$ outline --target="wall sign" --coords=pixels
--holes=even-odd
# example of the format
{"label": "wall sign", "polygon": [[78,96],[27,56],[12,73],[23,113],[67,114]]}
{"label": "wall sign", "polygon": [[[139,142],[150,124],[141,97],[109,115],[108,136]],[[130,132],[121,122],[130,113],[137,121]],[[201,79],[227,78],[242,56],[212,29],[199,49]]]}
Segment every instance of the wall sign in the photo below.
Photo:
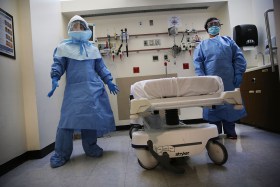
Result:
{"label": "wall sign", "polygon": [[2,9],[0,7],[0,55],[6,56],[11,58],[16,59],[15,47],[14,34],[14,29],[13,18],[10,14],[6,12]]}

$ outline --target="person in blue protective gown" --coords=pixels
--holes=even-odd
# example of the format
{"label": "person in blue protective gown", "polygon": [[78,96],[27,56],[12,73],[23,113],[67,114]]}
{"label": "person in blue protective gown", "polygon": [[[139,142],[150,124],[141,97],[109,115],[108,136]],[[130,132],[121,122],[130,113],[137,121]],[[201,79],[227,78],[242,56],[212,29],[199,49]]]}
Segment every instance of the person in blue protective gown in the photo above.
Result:
{"label": "person in blue protective gown", "polygon": [[[239,88],[242,81],[242,76],[246,69],[246,61],[240,49],[237,45],[234,40],[229,37],[225,36],[220,36],[219,34],[221,27],[220,21],[216,18],[212,17],[207,20],[204,27],[209,35],[210,38],[202,41],[195,49],[193,59],[195,71],[196,75],[200,76],[211,75],[215,75],[221,77],[223,81],[225,91],[231,91],[235,89],[235,88]],[[223,105],[218,105],[211,109],[209,108],[203,108],[203,118],[213,124],[216,124],[218,129],[219,134],[221,134],[223,129],[227,137],[232,139],[236,139],[237,135],[235,129],[235,122],[245,116],[246,116],[246,111],[244,107],[242,110],[234,110],[233,105],[227,104]]]}
{"label": "person in blue protective gown", "polygon": [[53,57],[54,61],[51,67],[52,89],[48,94],[50,98],[58,86],[58,82],[63,74],[66,72],[66,83],[61,111],[61,115],[57,131],[55,143],[55,151],[50,160],[51,167],[55,168],[64,165],[70,158],[73,148],[73,136],[74,130],[81,130],[82,145],[86,155],[93,157],[101,157],[104,150],[97,145],[97,137],[115,130],[115,124],[113,115],[104,83],[107,85],[111,93],[115,95],[119,91],[117,86],[112,82],[113,78],[105,65],[97,48],[88,41],[92,34],[87,22],[81,17],[76,15],[69,21],[68,28],[68,34],[70,38],[62,41],[54,51]]}

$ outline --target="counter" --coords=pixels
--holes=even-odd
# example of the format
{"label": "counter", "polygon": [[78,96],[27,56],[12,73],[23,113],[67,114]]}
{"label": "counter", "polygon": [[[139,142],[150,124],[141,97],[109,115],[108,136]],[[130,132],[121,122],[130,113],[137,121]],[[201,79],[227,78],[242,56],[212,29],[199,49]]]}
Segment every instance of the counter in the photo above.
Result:
{"label": "counter", "polygon": [[258,70],[266,68],[271,67],[271,64],[264,64],[266,65],[258,66],[248,66],[245,72],[249,72]]}
{"label": "counter", "polygon": [[270,64],[266,65],[253,67],[252,66],[247,69],[243,76],[243,80],[240,89],[244,105],[248,115],[240,120],[241,123],[250,125],[267,130],[280,133],[280,120],[278,110],[279,112],[280,100],[280,92],[279,75],[278,66],[275,66],[275,72],[273,72]]}

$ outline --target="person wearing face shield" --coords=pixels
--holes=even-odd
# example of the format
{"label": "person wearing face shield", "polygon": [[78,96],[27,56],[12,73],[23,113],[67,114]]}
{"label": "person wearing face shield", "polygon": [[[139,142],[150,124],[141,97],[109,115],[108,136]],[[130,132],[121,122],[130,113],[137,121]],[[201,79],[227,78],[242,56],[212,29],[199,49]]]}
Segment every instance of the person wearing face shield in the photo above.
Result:
{"label": "person wearing face shield", "polygon": [[118,87],[112,82],[113,78],[110,72],[106,67],[97,48],[88,41],[92,34],[87,22],[81,17],[76,15],[69,20],[68,29],[69,38],[61,42],[54,51],[53,58],[54,62],[51,67],[52,89],[48,94],[50,98],[58,86],[58,82],[63,74],[66,72],[66,83],[61,111],[61,115],[57,130],[55,144],[55,151],[50,160],[50,164],[52,168],[60,167],[69,161],[73,148],[73,136],[74,130],[81,130],[82,145],[86,155],[93,157],[101,157],[104,150],[97,145],[97,137],[115,130],[115,125],[113,113],[110,105],[109,100],[104,84],[106,83],[111,93],[115,95],[119,92]]}
{"label": "person wearing face shield", "polygon": [[[209,35],[209,39],[203,40],[196,48],[194,52],[193,61],[196,75],[200,76],[215,75],[221,77],[223,81],[225,91],[231,91],[235,89],[235,88],[239,88],[242,81],[242,77],[246,69],[246,61],[243,55],[241,49],[237,45],[234,40],[227,36],[220,36],[221,23],[218,18],[213,17],[206,20],[204,27]],[[233,105],[227,104],[223,105],[218,105],[212,108],[203,108],[203,118],[213,124],[216,124],[220,135],[224,131],[228,138],[233,139],[237,139],[237,135],[235,129],[235,122],[245,116],[246,116],[246,111],[244,107],[242,110],[234,110]]]}

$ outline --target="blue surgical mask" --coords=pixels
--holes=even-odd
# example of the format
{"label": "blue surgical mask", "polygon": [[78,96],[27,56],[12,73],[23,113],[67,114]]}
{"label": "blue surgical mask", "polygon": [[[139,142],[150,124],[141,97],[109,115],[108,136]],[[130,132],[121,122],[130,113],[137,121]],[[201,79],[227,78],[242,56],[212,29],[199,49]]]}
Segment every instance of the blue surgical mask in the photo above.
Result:
{"label": "blue surgical mask", "polygon": [[220,31],[220,27],[216,26],[211,26],[213,27],[208,28],[208,33],[213,36],[217,35],[217,33],[218,35]]}
{"label": "blue surgical mask", "polygon": [[91,30],[87,30],[83,31],[72,31],[68,32],[68,34],[72,39],[80,41],[84,41],[85,42],[89,40],[92,35],[92,34]]}

